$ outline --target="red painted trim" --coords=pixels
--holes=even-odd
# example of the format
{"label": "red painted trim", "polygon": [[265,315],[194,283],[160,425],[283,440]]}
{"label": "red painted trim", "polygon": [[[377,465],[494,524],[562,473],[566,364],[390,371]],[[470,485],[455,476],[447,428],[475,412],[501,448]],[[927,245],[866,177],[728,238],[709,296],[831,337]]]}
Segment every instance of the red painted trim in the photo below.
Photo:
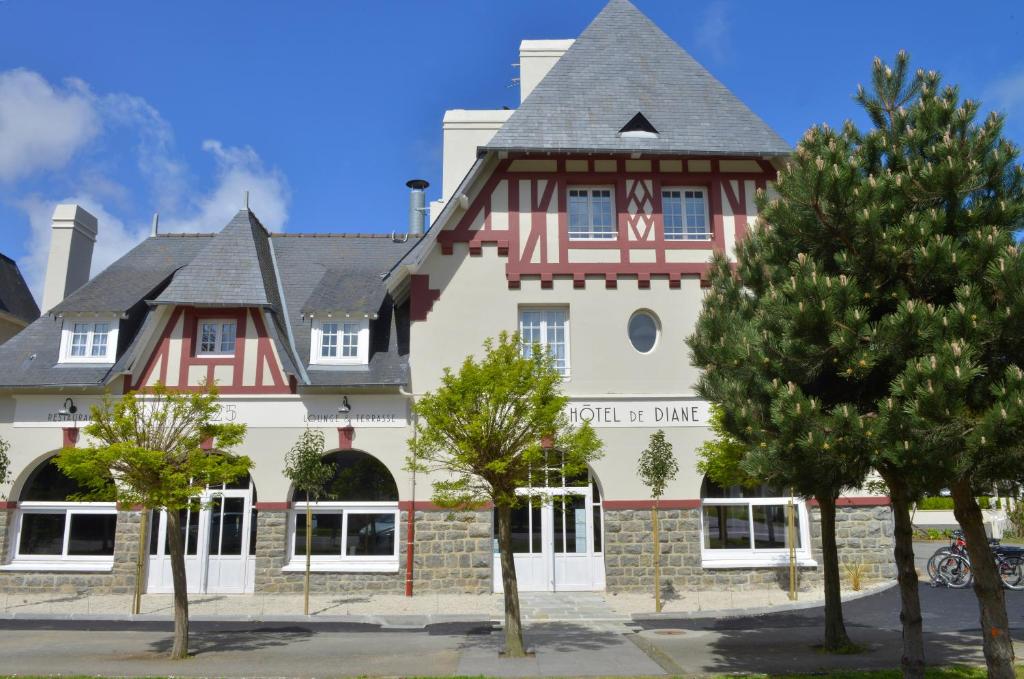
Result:
{"label": "red painted trim", "polygon": [[144,505],[138,504],[130,504],[118,502],[116,506],[119,511],[123,511],[140,512],[145,511]]}
{"label": "red painted trim", "polygon": [[283,511],[291,509],[293,503],[289,502],[257,502],[255,505],[255,509],[263,511]]}
{"label": "red painted trim", "polygon": [[339,439],[338,448],[344,450],[352,449],[355,435],[355,427],[351,426],[342,427],[337,429]]}
{"label": "red painted trim", "polygon": [[15,501],[0,501],[0,510],[12,510],[17,508],[18,503]]}
{"label": "red painted trim", "polygon": [[[837,507],[856,506],[866,507],[877,506],[890,506],[891,502],[890,498],[886,496],[863,496],[859,497],[839,497],[836,502]],[[809,506],[815,507],[819,506],[818,500],[811,498],[806,501]]]}
{"label": "red painted trim", "polygon": [[[284,377],[283,370],[274,355],[272,340],[267,331],[263,319],[263,311],[254,308],[251,312],[254,328],[257,334],[256,368],[255,374],[258,385],[273,389],[285,393],[292,391]],[[264,384],[264,365],[268,367],[272,384]],[[242,383],[241,365],[239,363],[236,383]]]}
{"label": "red painted trim", "polygon": [[75,448],[80,436],[80,429],[76,427],[64,427],[62,430],[62,448]]}
{"label": "red painted trim", "polygon": [[485,503],[471,510],[462,510],[445,507],[440,506],[428,501],[415,501],[415,508],[412,501],[399,501],[398,506],[401,511],[444,511],[448,512],[467,511],[484,511],[493,509],[493,503]]}
{"label": "red painted trim", "polygon": [[410,282],[410,321],[425,321],[434,304],[440,298],[440,291],[430,288],[429,276],[425,274],[412,274]]}
{"label": "red painted trim", "polygon": [[133,387],[136,390],[142,388],[148,381],[152,373],[155,363],[159,358],[163,358],[158,379],[162,383],[166,385],[168,361],[170,353],[170,346],[171,336],[179,318],[183,312],[183,308],[179,307],[174,309],[162,330],[151,354]]}
{"label": "red painted trim", "polygon": [[206,451],[213,450],[213,446],[214,442],[212,437],[208,437],[201,442],[200,447],[201,449]]}
{"label": "red painted trim", "polygon": [[[625,510],[651,510],[654,506],[654,500],[604,500],[602,504],[605,509]],[[700,508],[701,504],[700,499],[694,499],[690,500],[661,500],[659,503],[659,509],[695,509]]]}

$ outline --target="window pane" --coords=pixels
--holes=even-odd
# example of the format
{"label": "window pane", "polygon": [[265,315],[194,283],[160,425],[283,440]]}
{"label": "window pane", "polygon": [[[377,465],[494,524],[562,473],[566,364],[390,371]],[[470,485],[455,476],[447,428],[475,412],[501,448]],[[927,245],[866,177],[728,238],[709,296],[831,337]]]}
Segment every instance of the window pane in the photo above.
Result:
{"label": "window pane", "polygon": [[[788,536],[787,506],[783,505],[756,505],[752,507],[753,513],[754,536],[755,548],[780,549],[789,547]],[[795,528],[797,539],[796,548],[800,548],[799,514],[794,506],[795,518]]]}
{"label": "window pane", "polygon": [[327,358],[332,358],[337,357],[338,343],[338,323],[324,323],[321,327],[321,356]]}
{"label": "window pane", "polygon": [[70,352],[71,356],[82,357],[86,356],[86,349],[88,338],[89,324],[81,323],[75,323],[73,329]]}
{"label": "window pane", "polygon": [[[312,518],[312,555],[340,556],[342,552],[342,513],[313,513]],[[296,556],[305,556],[305,536],[306,516],[305,511],[299,511],[296,515],[295,552]]]}
{"label": "window pane", "polygon": [[[602,552],[603,524],[601,518],[601,509],[600,505],[594,505],[592,508],[593,512],[594,552]],[[597,498],[596,493],[594,498]]]}
{"label": "window pane", "polygon": [[201,323],[200,346],[198,351],[205,353],[211,353],[216,351],[217,347],[217,325],[214,323]]}
{"label": "window pane", "polygon": [[[512,552],[520,554],[541,553],[541,508],[537,506],[522,506],[511,509],[511,532]],[[498,549],[498,528],[497,509],[494,509],[494,515],[495,554]]]}
{"label": "window pane", "polygon": [[220,555],[242,555],[242,544],[245,500],[240,497],[223,498],[223,523],[221,540]]}
{"label": "window pane", "polygon": [[105,323],[96,323],[94,326],[93,339],[90,354],[94,357],[105,357],[107,353],[107,344],[109,329],[109,324]]}
{"label": "window pane", "polygon": [[219,349],[221,353],[233,353],[235,349],[236,331],[236,326],[234,322],[229,323],[223,323],[221,330],[222,332],[220,340]]}
{"label": "window pane", "polygon": [[358,340],[359,324],[351,323],[345,323],[343,326],[342,349],[342,357],[354,357],[358,356]]}
{"label": "window pane", "polygon": [[[254,508],[251,510],[250,529],[250,533],[249,537],[250,541],[249,550],[249,556],[256,556],[256,544],[258,520],[258,510]],[[253,500],[253,505],[255,505],[255,497]]]}
{"label": "window pane", "polygon": [[63,542],[66,516],[64,512],[55,514],[25,513],[22,518],[19,553],[23,555],[61,555],[63,550]]}
{"label": "window pane", "polygon": [[73,556],[112,556],[114,552],[114,545],[116,526],[116,514],[76,514],[71,515],[68,555]]}
{"label": "window pane", "polygon": [[592,194],[591,206],[593,222],[593,232],[595,237],[606,238],[613,236],[615,232],[611,203],[611,194],[610,190],[594,190]]}
{"label": "window pane", "polygon": [[389,556],[394,554],[395,538],[395,515],[391,513],[377,514],[366,514],[348,513],[346,552],[348,556]]}
{"label": "window pane", "polygon": [[570,237],[589,237],[590,225],[589,203],[587,191],[583,190],[570,190],[568,201],[569,231]]}
{"label": "window pane", "polygon": [[694,191],[686,191],[685,197],[686,203],[686,237],[689,239],[705,239],[709,237],[706,219],[705,198],[703,191],[696,190]]}
{"label": "window pane", "polygon": [[749,505],[739,505],[737,506],[705,506],[703,511],[704,517],[704,548],[709,549],[751,549],[750,537],[749,510]]}
{"label": "window pane", "polygon": [[163,519],[161,513],[155,510],[151,510],[149,514],[148,528],[150,535],[149,555],[157,555],[159,546],[159,537],[160,521]]}
{"label": "window pane", "polygon": [[662,207],[665,236],[667,240],[677,240],[683,237],[682,197],[680,191],[663,191],[662,196]]}
{"label": "window pane", "polygon": [[[198,552],[198,543],[199,511],[179,510],[179,520],[183,537],[185,541],[185,556],[195,556]],[[165,537],[164,555],[170,555],[169,538],[169,531]]]}
{"label": "window pane", "polygon": [[633,346],[638,352],[647,353],[653,349],[657,338],[657,325],[655,320],[649,313],[637,313],[630,320],[628,326],[628,333],[629,339]]}
{"label": "window pane", "polygon": [[556,500],[553,507],[555,516],[554,548],[556,553],[583,553],[587,552],[586,541],[586,524],[587,516],[584,497],[576,495],[567,496],[561,501]]}

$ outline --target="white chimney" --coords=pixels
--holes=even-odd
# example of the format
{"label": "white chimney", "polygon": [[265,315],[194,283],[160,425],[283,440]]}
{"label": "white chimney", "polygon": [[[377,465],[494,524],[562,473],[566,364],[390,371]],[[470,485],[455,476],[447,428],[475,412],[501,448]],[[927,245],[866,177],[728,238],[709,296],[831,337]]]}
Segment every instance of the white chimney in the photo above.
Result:
{"label": "white chimney", "polygon": [[41,309],[46,313],[89,280],[93,250],[98,231],[96,218],[79,205],[71,204],[61,204],[56,206],[53,214],[51,236]]}
{"label": "white chimney", "polygon": [[574,40],[569,39],[565,40],[525,40],[521,41],[519,53],[519,61],[521,102],[525,100],[530,93],[551,69],[557,61],[573,44]]}
{"label": "white chimney", "polygon": [[456,190],[476,160],[478,147],[486,145],[512,114],[513,110],[471,110],[458,109],[446,111],[443,120],[443,154],[442,201],[446,202]]}

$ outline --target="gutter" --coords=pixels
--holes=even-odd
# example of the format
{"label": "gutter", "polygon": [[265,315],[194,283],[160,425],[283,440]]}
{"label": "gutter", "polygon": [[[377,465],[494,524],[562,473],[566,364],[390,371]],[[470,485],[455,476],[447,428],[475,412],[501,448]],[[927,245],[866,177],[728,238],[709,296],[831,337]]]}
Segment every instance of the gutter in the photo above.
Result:
{"label": "gutter", "polygon": [[282,284],[272,238],[268,237],[267,242],[269,249],[279,297],[282,309],[284,325],[289,349],[291,353],[300,377],[304,385],[309,385],[311,382],[305,368],[304,363],[300,360],[294,338],[291,325],[291,320],[288,312],[287,303]]}

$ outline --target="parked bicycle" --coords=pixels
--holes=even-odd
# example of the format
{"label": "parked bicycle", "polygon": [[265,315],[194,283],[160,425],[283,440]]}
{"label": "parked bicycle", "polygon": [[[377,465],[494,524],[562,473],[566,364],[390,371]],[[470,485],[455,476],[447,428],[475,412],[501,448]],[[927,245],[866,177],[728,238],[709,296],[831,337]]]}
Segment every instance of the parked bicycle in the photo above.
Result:
{"label": "parked bicycle", "polygon": [[[965,588],[973,584],[973,573],[965,539],[962,530],[955,530],[952,535],[950,546],[938,549],[929,560],[927,570],[933,586],[943,585],[952,588]],[[996,567],[1004,586],[1014,590],[1024,590],[1024,548],[1019,547],[1003,546],[998,539],[989,539],[989,545],[992,551]]]}

